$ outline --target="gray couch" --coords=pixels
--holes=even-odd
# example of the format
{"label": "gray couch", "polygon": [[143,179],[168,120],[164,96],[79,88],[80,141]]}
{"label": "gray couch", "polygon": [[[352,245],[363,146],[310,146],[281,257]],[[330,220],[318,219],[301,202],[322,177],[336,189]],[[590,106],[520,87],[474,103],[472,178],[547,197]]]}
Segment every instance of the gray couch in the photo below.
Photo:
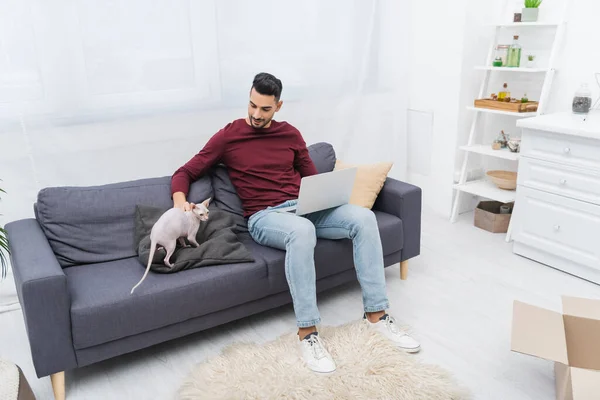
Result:
{"label": "gray couch", "polygon": [[[188,198],[195,203],[213,196],[215,206],[232,213],[237,219],[239,227],[238,237],[254,255],[255,262],[205,267],[169,274],[150,273],[141,287],[131,296],[130,291],[144,273],[144,267],[138,260],[133,238],[135,204],[171,207],[170,176],[92,187],[57,187],[40,190],[34,207],[36,218],[19,220],[7,224],[15,282],[23,312],[36,373],[40,377],[91,364],[219,325],[292,302],[284,273],[284,252],[256,244],[244,229],[245,220],[241,216],[241,204],[222,165],[192,185]],[[379,224],[386,267],[417,256],[420,251],[421,189],[389,177],[373,208]],[[315,250],[318,292],[356,280],[352,256],[352,243],[348,240],[319,240]],[[334,149],[326,143],[319,143],[309,147],[311,157],[320,173],[333,170],[335,161]]]}

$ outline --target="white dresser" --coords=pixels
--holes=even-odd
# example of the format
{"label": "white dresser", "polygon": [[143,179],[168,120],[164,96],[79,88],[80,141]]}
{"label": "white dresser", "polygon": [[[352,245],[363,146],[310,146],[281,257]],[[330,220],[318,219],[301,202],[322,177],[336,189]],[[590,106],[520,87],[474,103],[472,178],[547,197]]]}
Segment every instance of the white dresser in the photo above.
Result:
{"label": "white dresser", "polygon": [[512,225],[513,251],[518,254],[591,281],[600,284],[600,113],[596,112],[585,118],[570,113],[552,114],[521,120],[517,124],[522,130],[521,154],[519,164],[517,193]]}

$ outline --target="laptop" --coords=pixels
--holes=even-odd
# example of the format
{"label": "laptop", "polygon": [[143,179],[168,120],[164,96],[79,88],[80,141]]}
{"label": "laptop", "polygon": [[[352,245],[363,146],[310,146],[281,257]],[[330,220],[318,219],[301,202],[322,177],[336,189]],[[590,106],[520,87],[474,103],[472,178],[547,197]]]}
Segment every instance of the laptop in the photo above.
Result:
{"label": "laptop", "polygon": [[353,188],[357,171],[357,167],[349,168],[310,176],[302,178],[299,193],[297,204],[293,206],[281,208],[275,211],[279,212],[289,213],[300,216],[340,206],[349,203]]}

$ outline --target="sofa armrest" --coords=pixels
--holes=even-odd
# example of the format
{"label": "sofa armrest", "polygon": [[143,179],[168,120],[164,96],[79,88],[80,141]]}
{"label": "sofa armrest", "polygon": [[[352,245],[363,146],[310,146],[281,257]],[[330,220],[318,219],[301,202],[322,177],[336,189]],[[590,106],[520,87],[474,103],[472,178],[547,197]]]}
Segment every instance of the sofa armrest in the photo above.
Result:
{"label": "sofa armrest", "polygon": [[403,182],[388,177],[374,205],[373,209],[391,214],[400,218],[403,223],[404,244],[402,252],[402,261],[418,256],[420,252],[421,228],[421,207],[422,192],[419,187]]}
{"label": "sofa armrest", "polygon": [[37,376],[41,377],[76,367],[77,365],[72,339],[70,313],[71,303],[66,277],[53,252],[47,239],[38,223],[35,219],[25,219],[9,223],[5,227],[9,241],[12,268],[18,295],[21,304],[30,345],[32,357]]}

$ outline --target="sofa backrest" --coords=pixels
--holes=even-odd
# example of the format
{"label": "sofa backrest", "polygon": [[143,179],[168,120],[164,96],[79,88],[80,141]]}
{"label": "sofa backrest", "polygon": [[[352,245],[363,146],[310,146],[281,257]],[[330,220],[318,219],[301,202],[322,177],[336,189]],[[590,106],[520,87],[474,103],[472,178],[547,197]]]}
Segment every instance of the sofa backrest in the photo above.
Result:
{"label": "sofa backrest", "polygon": [[[62,267],[84,264],[103,262],[137,256],[137,250],[134,245],[134,231],[136,204],[167,208],[173,205],[170,192],[170,176],[90,187],[55,187],[42,189],[38,194],[35,210],[37,219]],[[188,199],[192,202],[200,202],[213,195],[210,177],[204,177],[191,185]]]}
{"label": "sofa backrest", "polygon": [[[159,207],[167,209],[173,205],[170,193],[170,176],[89,187],[55,187],[42,189],[39,193],[35,207],[36,217],[62,267],[116,260],[136,256],[137,252],[134,235],[136,204]],[[242,204],[230,179],[225,166],[220,165],[213,168],[210,174],[193,183],[188,194],[188,201],[198,203],[209,197],[213,198],[211,206],[230,212],[235,218],[239,231],[247,230],[247,222],[243,215]],[[308,147],[310,156],[319,173],[328,172],[334,169],[336,158],[333,147],[327,143],[317,143]]]}

